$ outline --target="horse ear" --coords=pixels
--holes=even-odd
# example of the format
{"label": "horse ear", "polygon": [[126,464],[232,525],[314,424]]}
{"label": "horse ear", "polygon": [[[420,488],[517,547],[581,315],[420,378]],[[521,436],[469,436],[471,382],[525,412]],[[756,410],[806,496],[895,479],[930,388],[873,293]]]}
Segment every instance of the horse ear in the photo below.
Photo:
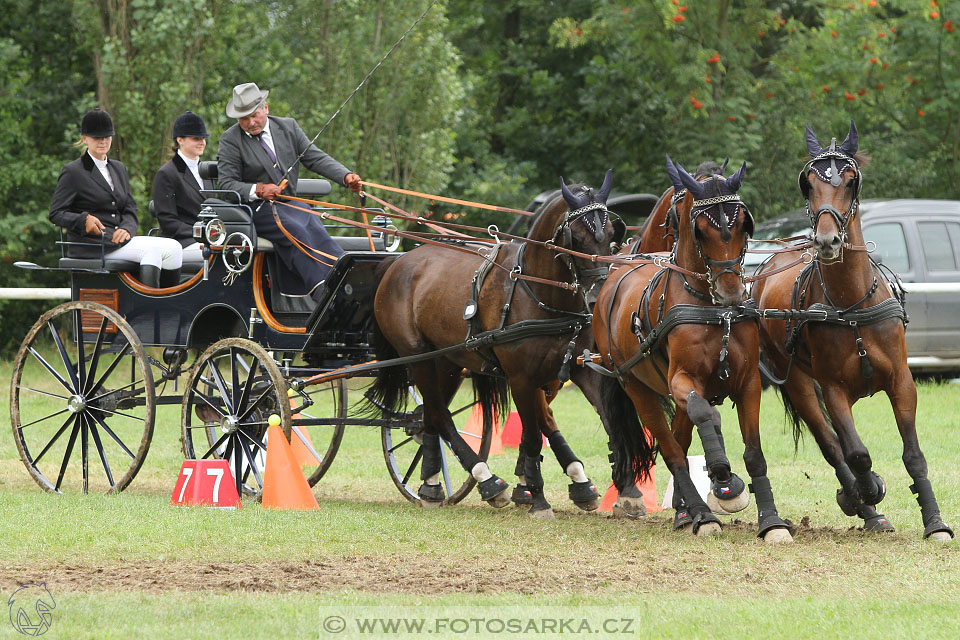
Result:
{"label": "horse ear", "polygon": [[746,165],[745,160],[739,170],[730,177],[726,179],[726,186],[734,192],[737,192],[742,185],[742,182],[745,176]]}
{"label": "horse ear", "polygon": [[806,135],[807,147],[811,157],[815,157],[822,152],[822,148],[809,124],[806,124]]}
{"label": "horse ear", "polygon": [[720,166],[718,174],[722,175],[725,171],[726,169],[730,160],[731,159],[728,155]]}
{"label": "horse ear", "polygon": [[690,191],[695,197],[695,199],[701,199],[704,189],[704,185],[699,182],[684,169],[679,163],[675,163],[682,185]]}
{"label": "horse ear", "polygon": [[858,133],[854,121],[851,119],[850,129],[846,138],[840,147],[841,151],[852,157],[855,155],[858,149]]}
{"label": "horse ear", "polygon": [[612,169],[608,169],[601,187],[595,197],[596,201],[606,204],[607,199],[609,196],[613,186]]}
{"label": "horse ear", "polygon": [[580,207],[579,199],[569,190],[561,175],[560,179],[561,183],[561,192],[563,197],[571,211]]}
{"label": "horse ear", "polygon": [[666,169],[676,192],[684,188],[678,172],[673,162],[667,153],[666,158]]}

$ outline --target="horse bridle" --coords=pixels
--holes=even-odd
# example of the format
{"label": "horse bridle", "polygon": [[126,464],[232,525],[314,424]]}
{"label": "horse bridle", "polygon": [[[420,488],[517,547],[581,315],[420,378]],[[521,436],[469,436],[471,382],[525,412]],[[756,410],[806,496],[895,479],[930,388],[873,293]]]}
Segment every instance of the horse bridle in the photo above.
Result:
{"label": "horse bridle", "polygon": [[[858,163],[855,158],[841,151],[837,147],[836,138],[833,138],[830,146],[805,164],[798,177],[798,186],[806,201],[805,209],[813,231],[816,232],[820,216],[826,213],[832,217],[840,230],[841,242],[846,245],[848,226],[859,210],[859,201],[862,184],[862,176]],[[815,212],[811,211],[809,198],[811,187],[808,176],[811,171],[817,172],[818,178],[823,179],[814,167],[815,162],[830,158],[830,167],[824,177],[828,178],[834,189],[842,185],[843,174],[846,170],[848,164],[856,171],[855,182],[855,194],[845,212],[842,213],[830,204],[822,204]],[[837,166],[837,158],[842,159],[844,168],[841,172]]]}
{"label": "horse bridle", "polygon": [[[603,241],[604,231],[608,222],[620,222],[624,235],[627,229],[619,217],[608,209],[605,203],[594,201],[567,213],[554,235],[554,242],[564,249],[573,249],[571,224],[581,220],[585,227],[591,232],[598,243]],[[609,270],[609,265],[592,268],[579,268],[576,260],[568,254],[560,254],[556,256],[563,261],[574,276],[575,284],[583,283],[582,291],[586,304],[591,307],[599,293],[598,285],[602,285],[606,278]],[[622,238],[614,238],[615,243],[622,242]],[[583,188],[580,193],[587,192]]]}

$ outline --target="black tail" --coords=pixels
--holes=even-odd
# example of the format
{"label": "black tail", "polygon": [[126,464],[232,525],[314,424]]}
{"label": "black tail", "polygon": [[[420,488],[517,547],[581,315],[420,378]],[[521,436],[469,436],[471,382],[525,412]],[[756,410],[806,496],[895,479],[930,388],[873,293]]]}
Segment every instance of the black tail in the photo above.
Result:
{"label": "black tail", "polygon": [[[805,422],[798,412],[795,406],[789,396],[784,385],[777,385],[777,391],[784,405],[786,419],[792,427],[795,450],[798,449],[800,440],[804,432]],[[820,410],[824,417],[828,425],[833,426],[826,409],[820,385],[814,381],[814,390],[818,400]]]}
{"label": "black tail", "polygon": [[657,449],[646,437],[632,401],[616,379],[605,377],[600,384],[603,401],[607,414],[609,434],[614,456],[613,469],[613,478],[616,485],[621,487],[649,477],[651,469],[656,459]]}
{"label": "black tail", "polygon": [[480,404],[483,417],[484,430],[492,427],[495,415],[500,417],[501,421],[505,421],[509,408],[509,399],[507,379],[502,376],[483,375],[475,373],[471,375],[475,401]]}
{"label": "black tail", "polygon": [[[365,401],[358,407],[358,414],[377,417],[384,413],[397,414],[405,410],[409,397],[408,388],[411,384],[408,370],[405,365],[378,368],[375,380],[364,394]],[[386,339],[374,316],[372,341],[377,360],[381,362],[398,358],[399,354],[391,343]],[[376,270],[377,288],[387,268],[394,260],[386,258]]]}

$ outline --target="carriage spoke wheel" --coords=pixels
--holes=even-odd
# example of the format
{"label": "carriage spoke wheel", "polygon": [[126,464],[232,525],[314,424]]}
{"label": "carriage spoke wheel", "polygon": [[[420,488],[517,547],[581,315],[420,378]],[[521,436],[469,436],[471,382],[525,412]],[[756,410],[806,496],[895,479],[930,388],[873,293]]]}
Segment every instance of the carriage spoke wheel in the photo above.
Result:
{"label": "carriage spoke wheel", "polygon": [[[423,439],[424,433],[419,396],[411,388],[411,394],[418,405],[415,411],[400,416],[400,425],[381,428],[382,447],[388,471],[395,485],[407,500],[420,505],[418,490],[421,485],[421,466],[423,458]],[[466,497],[476,484],[475,479],[461,467],[448,442],[440,438],[440,484],[445,494],[444,505],[456,504]],[[485,420],[481,437],[461,429],[457,430],[467,443],[471,444],[479,440],[479,456],[486,461],[491,442],[492,425]],[[452,411],[456,422],[458,415],[471,412],[475,403],[471,403]]]}
{"label": "carriage spoke wheel", "polygon": [[[315,485],[329,469],[338,450],[344,433],[344,420],[347,416],[347,385],[344,379],[307,386],[302,392],[310,398],[311,404],[305,406],[292,416],[292,423],[290,440],[294,453],[311,487]],[[291,394],[291,411],[307,403],[300,394]]]}
{"label": "carriage spoke wheel", "polygon": [[155,390],[150,366],[139,339],[127,322],[117,312],[97,303],[75,301],[60,305],[42,315],[29,331],[17,354],[11,383],[10,408],[14,438],[21,458],[31,476],[45,490],[59,493],[74,487],[83,492],[121,492],[136,476],[146,456],[153,433],[155,412]]}
{"label": "carriage spoke wheel", "polygon": [[259,496],[262,491],[267,449],[268,419],[273,414],[279,415],[284,436],[290,437],[291,414],[287,394],[287,386],[273,358],[258,344],[242,338],[228,338],[214,343],[197,360],[188,377],[181,409],[181,434],[184,456],[189,459],[222,459],[228,461],[239,495]]}

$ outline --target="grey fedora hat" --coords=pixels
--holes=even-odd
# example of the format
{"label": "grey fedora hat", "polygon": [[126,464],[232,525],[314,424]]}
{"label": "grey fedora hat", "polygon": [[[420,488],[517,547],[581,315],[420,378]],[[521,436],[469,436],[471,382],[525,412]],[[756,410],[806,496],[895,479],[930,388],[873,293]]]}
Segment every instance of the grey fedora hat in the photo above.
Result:
{"label": "grey fedora hat", "polygon": [[226,116],[233,118],[242,118],[247,116],[255,111],[266,102],[269,91],[261,91],[255,83],[244,83],[234,87],[232,96],[225,109]]}

